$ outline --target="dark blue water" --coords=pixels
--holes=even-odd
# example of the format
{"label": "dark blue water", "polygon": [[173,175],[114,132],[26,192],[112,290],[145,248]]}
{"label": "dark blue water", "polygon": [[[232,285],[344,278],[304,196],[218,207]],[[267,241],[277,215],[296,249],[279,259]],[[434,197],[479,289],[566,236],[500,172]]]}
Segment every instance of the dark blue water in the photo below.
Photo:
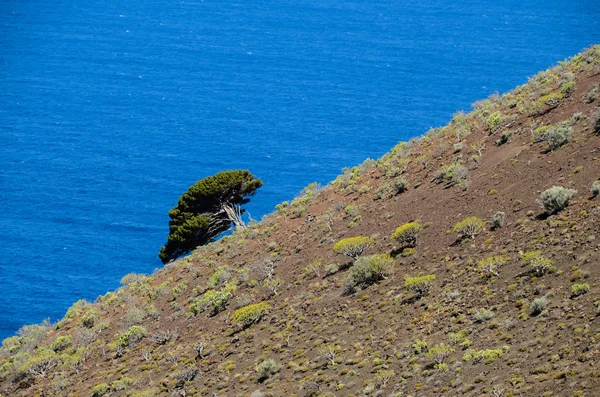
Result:
{"label": "dark blue water", "polygon": [[378,157],[395,144],[448,121],[452,113],[496,91],[505,91],[525,82],[527,77],[600,40],[600,7],[596,1],[496,1],[339,1],[335,0],[261,1],[120,1],[0,0],[0,337],[8,336],[25,323],[59,319],[74,300],[91,299],[118,286],[120,277],[129,272],[150,272],[161,265],[156,255],[167,234],[167,213],[190,183],[223,169],[248,168],[266,183],[248,207],[254,219],[271,211],[276,203],[289,199],[310,182],[328,183],[344,166],[356,165],[368,157]]}

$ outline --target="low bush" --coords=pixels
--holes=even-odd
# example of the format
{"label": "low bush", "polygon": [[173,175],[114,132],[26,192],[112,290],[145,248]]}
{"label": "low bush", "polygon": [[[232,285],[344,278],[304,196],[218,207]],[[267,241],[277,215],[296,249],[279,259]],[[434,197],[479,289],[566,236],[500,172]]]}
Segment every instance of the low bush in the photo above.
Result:
{"label": "low bush", "polygon": [[533,271],[536,276],[542,276],[545,274],[550,272],[553,268],[553,261],[550,259],[542,256],[541,251],[529,251],[523,255],[522,259],[523,265],[530,265]]}
{"label": "low bush", "polygon": [[256,371],[259,377],[259,382],[275,374],[279,371],[279,367],[274,360],[269,358],[270,359],[266,359],[256,366]]}
{"label": "low bush", "polygon": [[208,311],[210,316],[214,316],[224,310],[225,310],[227,304],[232,295],[231,291],[225,288],[219,290],[209,290],[204,293],[199,299],[195,300],[190,309],[191,311],[198,312]]}
{"label": "low bush", "polygon": [[61,336],[56,339],[51,345],[51,349],[56,352],[60,352],[64,350],[71,345],[72,341],[72,336],[70,335],[66,335],[68,336]]}
{"label": "low bush", "polygon": [[490,276],[492,275],[497,276],[499,275],[499,268],[505,264],[509,260],[505,257],[501,256],[492,256],[478,261],[478,269],[484,273]]}
{"label": "low bush", "polygon": [[53,350],[42,348],[37,351],[35,355],[30,358],[17,369],[20,374],[28,374],[34,376],[45,376],[48,372],[50,370],[60,364],[60,358]]}
{"label": "low bush", "polygon": [[422,354],[427,352],[428,350],[428,345],[426,341],[422,340],[417,340],[411,345],[412,349],[415,354]]}
{"label": "low bush", "polygon": [[468,169],[462,165],[460,161],[458,161],[451,164],[443,166],[439,169],[433,181],[438,184],[443,182],[447,182],[452,186],[457,185],[462,188],[466,188],[468,184],[467,182],[469,175]]}
{"label": "low bush", "polygon": [[398,177],[391,182],[383,186],[377,190],[377,197],[381,199],[391,196],[400,194],[404,192],[408,189],[408,181],[402,177]]}
{"label": "low bush", "polygon": [[365,288],[374,283],[385,278],[395,261],[387,254],[377,254],[375,255],[367,256],[358,258],[352,266],[351,271],[346,281],[343,292],[346,294],[351,293],[357,288]]}
{"label": "low bush", "polygon": [[563,125],[551,128],[547,131],[547,135],[548,149],[552,151],[557,149],[566,144],[572,134],[572,127],[568,126],[561,126]]}
{"label": "low bush", "polygon": [[391,236],[392,239],[396,240],[405,246],[412,247],[416,246],[418,237],[422,229],[421,223],[417,221],[404,224],[398,227]]}
{"label": "low bush", "polygon": [[116,345],[123,348],[133,346],[143,339],[146,334],[146,330],[144,327],[135,325],[130,327],[126,332],[117,335]]}
{"label": "low bush", "polygon": [[560,186],[554,186],[542,192],[538,201],[538,203],[543,210],[546,214],[551,215],[555,214],[561,211],[566,208],[577,191],[572,189],[568,189]]}
{"label": "low bush", "polygon": [[475,318],[477,322],[484,322],[489,320],[493,318],[494,317],[494,313],[490,310],[486,309],[481,309],[476,312],[475,311],[474,318]]}
{"label": "low bush", "polygon": [[485,222],[481,219],[477,217],[473,216],[465,219],[459,222],[454,226],[453,231],[459,234],[459,238],[469,238],[474,239],[476,235],[480,233],[484,230]]}
{"label": "low bush", "polygon": [[473,361],[475,364],[481,361],[485,361],[486,363],[490,363],[496,359],[502,357],[505,352],[501,349],[494,349],[480,350],[468,349],[463,356],[463,361]]}
{"label": "low bush", "polygon": [[106,383],[102,383],[94,386],[91,391],[91,396],[94,397],[101,397],[105,395],[109,392],[110,386]]}
{"label": "low bush", "polygon": [[433,273],[429,275],[425,275],[413,277],[408,277],[410,276],[405,277],[405,282],[404,286],[411,291],[416,293],[418,297],[422,297],[428,293],[432,285],[432,282],[437,278]]}
{"label": "low bush", "polygon": [[453,353],[454,353],[455,349],[451,347],[444,344],[439,344],[428,349],[426,354],[428,358],[432,359],[436,364],[444,363],[447,358]]}
{"label": "low bush", "polygon": [[339,241],[334,245],[333,250],[336,254],[343,254],[352,258],[356,260],[359,256],[367,250],[370,246],[374,244],[374,240],[370,237],[364,236],[357,236],[343,239]]}
{"label": "low bush", "polygon": [[259,302],[259,303],[248,305],[239,309],[234,312],[232,317],[235,322],[242,327],[246,328],[254,324],[259,322],[269,311],[271,307],[268,303],[264,302]]}
{"label": "low bush", "polygon": [[127,377],[123,377],[118,380],[111,382],[110,386],[112,390],[116,391],[120,391],[128,389],[129,387],[133,385],[134,381],[134,379]]}
{"label": "low bush", "polygon": [[505,218],[505,213],[503,212],[496,212],[492,217],[490,221],[490,222],[492,226],[492,230],[495,230],[500,228],[503,226]]}
{"label": "low bush", "polygon": [[325,275],[329,276],[337,273],[340,269],[339,265],[335,264],[327,264],[324,269],[325,271]]}
{"label": "low bush", "polygon": [[591,188],[591,192],[594,198],[600,195],[600,179],[593,182]]}
{"label": "low bush", "polygon": [[579,284],[573,284],[571,288],[572,296],[574,297],[582,295],[590,291],[590,285],[587,283],[581,283]]}
{"label": "low bush", "polygon": [[543,297],[539,298],[535,298],[530,307],[531,313],[535,316],[540,314],[546,309],[548,305],[548,301],[546,297]]}

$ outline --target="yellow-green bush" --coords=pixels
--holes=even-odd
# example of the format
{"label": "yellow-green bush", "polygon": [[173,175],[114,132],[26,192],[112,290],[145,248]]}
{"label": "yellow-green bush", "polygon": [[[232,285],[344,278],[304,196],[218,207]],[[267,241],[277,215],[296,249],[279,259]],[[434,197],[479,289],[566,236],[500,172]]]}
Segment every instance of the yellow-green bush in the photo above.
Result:
{"label": "yellow-green bush", "polygon": [[590,285],[587,283],[581,283],[579,284],[573,284],[571,290],[573,296],[578,296],[587,293],[590,289]]}
{"label": "yellow-green bush", "polygon": [[108,393],[110,388],[108,384],[106,383],[102,383],[94,386],[91,391],[91,396],[94,397],[101,397]]}
{"label": "yellow-green bush", "polygon": [[414,221],[402,225],[397,228],[391,236],[391,238],[400,242],[401,243],[410,247],[414,247],[417,243],[417,240],[421,230],[422,230],[422,226],[420,222]]}
{"label": "yellow-green bush", "polygon": [[374,240],[370,237],[364,236],[357,236],[343,239],[339,241],[334,245],[333,250],[336,254],[343,254],[352,258],[356,259],[372,245],[374,244]]}
{"label": "yellow-green bush", "polygon": [[408,277],[410,276],[405,277],[405,282],[404,286],[408,289],[414,292],[419,296],[423,296],[427,294],[431,287],[432,283],[436,278],[435,274],[431,274],[429,275],[425,275],[413,277]]}
{"label": "yellow-green bush", "polygon": [[486,364],[491,362],[498,358],[502,357],[505,352],[501,349],[492,349],[482,350],[468,349],[463,356],[463,361],[472,361],[476,363],[484,360]]}
{"label": "yellow-green bush", "polygon": [[58,365],[60,362],[60,358],[54,351],[50,349],[45,349],[43,348],[38,350],[34,356],[30,356],[28,360],[18,368],[18,372],[23,374],[27,374],[35,376],[44,375],[51,369]]}
{"label": "yellow-green bush", "polygon": [[146,329],[141,326],[134,325],[130,327],[127,331],[117,335],[116,346],[125,347],[132,346],[139,342],[146,334]]}
{"label": "yellow-green bush", "polygon": [[51,349],[57,353],[67,348],[72,342],[72,338],[71,334],[66,336],[61,336],[56,339],[51,345]]}
{"label": "yellow-green bush", "polygon": [[535,275],[542,276],[549,272],[553,269],[553,261],[550,259],[542,256],[541,251],[530,251],[523,254],[522,259],[522,263],[525,265],[530,265]]}
{"label": "yellow-green bush", "polygon": [[492,256],[478,261],[478,269],[487,275],[493,275],[497,276],[499,275],[498,271],[500,267],[504,265],[508,260],[508,258],[501,256]]}
{"label": "yellow-green bush", "polygon": [[351,271],[344,284],[343,292],[344,296],[353,293],[357,287],[364,288],[376,282],[385,278],[394,264],[394,259],[388,254],[377,254],[358,258],[351,267]]}
{"label": "yellow-green bush", "polygon": [[459,234],[460,238],[469,238],[474,239],[476,235],[482,232],[486,223],[482,219],[475,216],[471,216],[459,222],[454,226],[453,231]]}
{"label": "yellow-green bush", "polygon": [[194,316],[201,312],[208,311],[210,316],[213,316],[224,310],[228,302],[232,295],[232,288],[228,288],[229,284],[220,290],[208,290],[200,297],[192,301],[188,313],[188,317]]}
{"label": "yellow-green bush", "polygon": [[261,318],[268,313],[271,307],[268,303],[264,302],[259,302],[259,303],[248,305],[239,309],[234,312],[232,317],[234,321],[244,328],[256,323],[260,321]]}

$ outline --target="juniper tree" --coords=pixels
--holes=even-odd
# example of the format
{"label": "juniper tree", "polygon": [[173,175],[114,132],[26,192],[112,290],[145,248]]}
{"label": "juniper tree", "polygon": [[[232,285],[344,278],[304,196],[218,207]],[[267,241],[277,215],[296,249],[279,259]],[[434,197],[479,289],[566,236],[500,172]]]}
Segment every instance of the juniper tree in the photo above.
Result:
{"label": "juniper tree", "polygon": [[177,206],[169,211],[169,233],[166,244],[160,249],[159,256],[164,264],[189,252],[197,247],[208,243],[230,228],[233,223],[236,228],[245,227],[242,216],[245,211],[241,206],[249,202],[249,198],[262,186],[262,181],[246,170],[227,170],[202,179],[195,183],[179,198]]}

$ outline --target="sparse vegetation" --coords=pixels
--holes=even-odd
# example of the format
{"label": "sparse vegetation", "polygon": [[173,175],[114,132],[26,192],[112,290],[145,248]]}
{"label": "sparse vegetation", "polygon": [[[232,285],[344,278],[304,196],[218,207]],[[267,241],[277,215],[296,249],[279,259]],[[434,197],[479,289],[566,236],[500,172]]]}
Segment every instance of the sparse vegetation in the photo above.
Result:
{"label": "sparse vegetation", "polygon": [[[91,303],[81,300],[72,306],[61,321],[23,327],[16,335],[3,341],[0,350],[0,396],[91,396],[95,388],[106,396],[152,397],[162,395],[216,396],[389,396],[488,395],[499,396],[577,394],[593,395],[599,383],[596,352],[600,299],[595,295],[598,276],[598,201],[570,195],[567,205],[552,202],[544,216],[531,204],[550,181],[584,193],[589,191],[598,164],[595,105],[584,104],[585,94],[600,79],[600,45],[537,76],[514,91],[475,103],[471,113],[457,113],[449,125],[432,129],[424,136],[401,143],[380,159],[349,168],[330,186],[308,185],[296,200],[277,206],[277,212],[195,250],[149,275],[129,274],[122,279],[123,286]],[[570,142],[554,152],[539,153],[549,140],[551,128],[568,129]],[[530,143],[529,128],[540,137],[539,144]],[[473,189],[461,192],[450,187],[470,184]],[[470,214],[485,214],[485,221]]]}

